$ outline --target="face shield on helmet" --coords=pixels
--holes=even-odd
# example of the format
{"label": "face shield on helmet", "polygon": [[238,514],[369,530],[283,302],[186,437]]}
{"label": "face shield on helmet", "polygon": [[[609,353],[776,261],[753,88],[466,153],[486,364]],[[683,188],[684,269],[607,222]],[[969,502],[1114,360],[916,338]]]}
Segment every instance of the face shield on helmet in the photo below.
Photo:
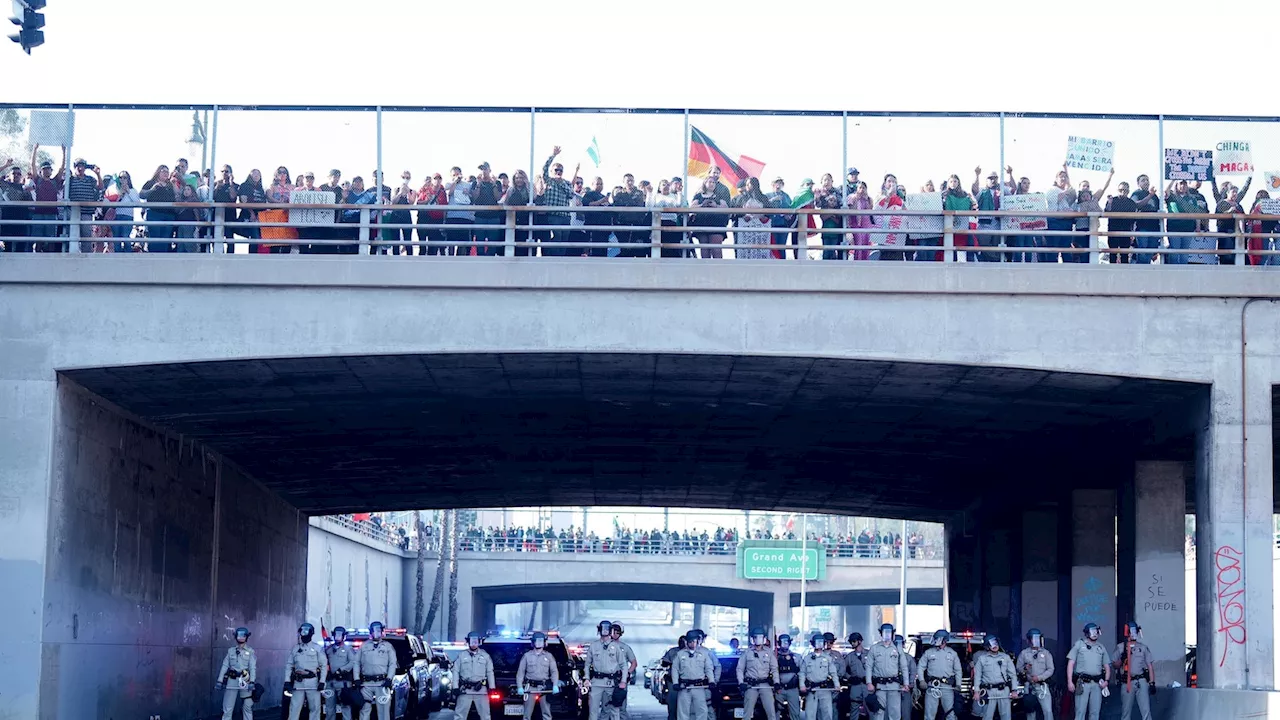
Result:
{"label": "face shield on helmet", "polygon": [[601,621],[597,627],[599,637],[604,638],[612,638],[612,623],[609,621]]}
{"label": "face shield on helmet", "polygon": [[298,630],[298,636],[301,643],[310,643],[314,635],[314,626],[310,623],[302,623]]}
{"label": "face shield on helmet", "polygon": [[778,637],[778,645],[779,649],[784,650],[789,650],[792,641],[791,637],[787,634],[783,634]]}
{"label": "face shield on helmet", "polygon": [[893,641],[894,645],[901,649],[904,647],[905,642],[905,638],[901,635],[895,634],[893,637]]}
{"label": "face shield on helmet", "polygon": [[341,626],[336,626],[333,631],[334,643],[341,643],[345,641],[347,632],[345,628]]}
{"label": "face shield on helmet", "polygon": [[1083,633],[1089,640],[1094,641],[1098,640],[1100,633],[1100,628],[1094,623],[1089,623],[1083,628]]}
{"label": "face shield on helmet", "polygon": [[690,650],[695,650],[698,648],[701,639],[698,633],[691,631],[685,635],[686,647]]}
{"label": "face shield on helmet", "polygon": [[245,627],[239,627],[235,629],[234,634],[235,640],[239,643],[245,643],[251,635],[251,632]]}
{"label": "face shield on helmet", "polygon": [[880,626],[879,630],[882,643],[883,642],[891,642],[894,634],[894,626],[889,623],[885,623]]}
{"label": "face shield on helmet", "polygon": [[988,650],[994,652],[1000,650],[1000,642],[997,636],[992,635],[986,637],[985,644]]}
{"label": "face shield on helmet", "polygon": [[532,636],[532,644],[535,649],[543,649],[546,645],[547,638],[545,634],[541,632],[535,632]]}
{"label": "face shield on helmet", "polygon": [[371,640],[377,642],[382,640],[384,636],[384,625],[380,622],[374,622],[369,625],[369,636]]}
{"label": "face shield on helmet", "polygon": [[481,633],[473,631],[467,634],[466,639],[467,645],[470,650],[474,651],[479,649],[482,638]]}
{"label": "face shield on helmet", "polygon": [[945,646],[949,640],[949,632],[940,629],[933,634],[933,644],[938,647]]}
{"label": "face shield on helmet", "polygon": [[1034,648],[1039,648],[1043,647],[1043,634],[1037,629],[1034,628],[1029,630],[1027,635],[1030,646]]}
{"label": "face shield on helmet", "polygon": [[1126,638],[1129,640],[1136,641],[1141,639],[1141,628],[1135,621],[1126,622],[1125,630]]}
{"label": "face shield on helmet", "polygon": [[764,645],[766,640],[766,636],[764,630],[761,628],[752,628],[749,633],[749,641],[753,646],[760,647]]}
{"label": "face shield on helmet", "polygon": [[620,624],[615,621],[609,621],[611,628],[611,634],[614,639],[620,639],[623,634],[623,628]]}
{"label": "face shield on helmet", "polygon": [[821,649],[824,645],[824,640],[823,636],[819,633],[813,633],[810,638],[810,642],[811,646],[815,649]]}

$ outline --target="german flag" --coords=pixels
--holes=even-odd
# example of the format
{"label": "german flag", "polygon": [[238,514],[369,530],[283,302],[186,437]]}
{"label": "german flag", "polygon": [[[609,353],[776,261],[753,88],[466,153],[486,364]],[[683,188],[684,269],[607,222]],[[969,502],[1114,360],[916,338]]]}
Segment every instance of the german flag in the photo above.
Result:
{"label": "german flag", "polygon": [[732,195],[737,193],[737,183],[749,177],[749,173],[737,162],[733,160],[726,154],[708,137],[696,127],[691,127],[691,132],[687,170],[688,176],[702,178],[708,174],[713,165],[721,170],[720,182],[726,186]]}

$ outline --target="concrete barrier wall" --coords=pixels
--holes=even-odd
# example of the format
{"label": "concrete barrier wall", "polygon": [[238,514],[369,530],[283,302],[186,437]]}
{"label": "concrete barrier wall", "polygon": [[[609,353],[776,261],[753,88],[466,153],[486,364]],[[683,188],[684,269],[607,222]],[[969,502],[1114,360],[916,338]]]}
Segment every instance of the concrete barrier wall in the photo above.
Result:
{"label": "concrete barrier wall", "polygon": [[373,620],[381,621],[388,627],[402,627],[413,620],[403,611],[406,606],[405,584],[412,593],[415,578],[412,565],[405,565],[406,554],[391,546],[356,533],[320,518],[310,518],[307,569],[306,618],[319,628],[322,622],[329,629],[339,625],[349,628],[366,626]]}

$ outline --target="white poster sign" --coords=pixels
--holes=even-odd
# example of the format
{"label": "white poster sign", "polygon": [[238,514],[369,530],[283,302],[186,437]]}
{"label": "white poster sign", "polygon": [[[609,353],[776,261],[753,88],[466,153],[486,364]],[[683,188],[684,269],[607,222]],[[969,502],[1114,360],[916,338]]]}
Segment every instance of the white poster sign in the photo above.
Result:
{"label": "white poster sign", "polygon": [[1264,174],[1264,188],[1270,193],[1280,192],[1280,171],[1266,171]]}
{"label": "white poster sign", "polygon": [[[1035,193],[1033,194],[1007,195],[1001,197],[1000,206],[1001,211],[1043,211],[1047,209],[1047,201],[1045,193]],[[1007,216],[1002,218],[1002,230],[1046,230],[1048,221],[1043,217],[1031,217]]]}
{"label": "white poster sign", "polygon": [[1258,207],[1260,212],[1265,215],[1273,215],[1280,216],[1280,199],[1273,198],[1271,199],[1265,199],[1258,202]]}
{"label": "white poster sign", "polygon": [[1214,155],[1214,176],[1248,176],[1253,174],[1255,170],[1252,160],[1251,145],[1246,141],[1222,141],[1217,144]]}
{"label": "white poster sign", "polygon": [[937,215],[921,216],[906,216],[905,221],[905,229],[908,233],[920,235],[941,235],[943,231],[943,219],[941,215],[943,205],[941,195],[935,192],[931,193],[908,194],[905,199],[905,211],[937,213]]}
{"label": "white poster sign", "polygon": [[1066,162],[1068,167],[1086,170],[1091,172],[1106,173],[1112,170],[1115,147],[1115,143],[1112,141],[1074,136],[1068,136]]}
{"label": "white poster sign", "polygon": [[74,112],[68,111],[32,110],[28,126],[29,144],[49,147],[61,147],[74,145]]}
{"label": "white poster sign", "polygon": [[[289,208],[289,225],[301,226],[330,225],[334,224],[334,210],[299,208]],[[334,197],[332,192],[319,191],[295,190],[290,192],[290,204],[332,204]]]}

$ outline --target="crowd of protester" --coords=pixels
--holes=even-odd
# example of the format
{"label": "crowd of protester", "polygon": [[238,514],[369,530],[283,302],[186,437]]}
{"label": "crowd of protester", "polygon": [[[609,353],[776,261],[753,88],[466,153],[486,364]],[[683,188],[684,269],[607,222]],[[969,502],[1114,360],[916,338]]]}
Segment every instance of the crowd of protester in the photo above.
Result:
{"label": "crowd of protester", "polygon": [[[869,188],[856,167],[849,167],[843,185],[826,173],[817,184],[806,177],[794,198],[778,176],[765,193],[759,178],[749,176],[730,189],[715,166],[687,191],[680,176],[651,183],[628,174],[608,193],[602,177],[587,184],[576,168],[568,178],[556,147],[532,182],[524,170],[495,174],[487,161],[470,173],[453,166],[446,177],[437,172],[416,183],[410,170],[402,171],[397,188],[358,176],[347,179],[335,168],[318,184],[314,172],[295,175],[280,165],[268,181],[257,168],[237,179],[232,167],[223,164],[216,176],[192,171],[185,159],[159,167],[138,187],[126,170],[109,175],[78,157],[67,175],[65,147],[59,171],[33,153],[27,176],[13,158],[0,164],[0,235],[7,250],[17,252],[65,252],[69,233],[66,210],[25,206],[25,202],[58,200],[64,193],[69,201],[106,202],[105,208],[82,210],[82,252],[209,252],[213,233],[211,208],[144,207],[149,203],[288,204],[293,190],[323,192],[335,204],[378,206],[368,212],[370,223],[408,227],[372,227],[377,253],[390,255],[502,255],[504,229],[505,211],[467,209],[472,206],[519,208],[517,223],[533,228],[517,230],[515,255],[640,257],[650,255],[651,213],[660,212],[662,256],[722,258],[722,246],[731,234],[735,258],[759,259],[795,257],[795,252],[777,246],[793,243],[796,215],[769,213],[777,209],[812,208],[824,260],[942,261],[943,234],[910,234],[905,246],[878,247],[891,216],[822,213],[836,209],[903,211],[907,190],[893,174],[886,174],[876,188]],[[1218,220],[1162,220],[1108,218],[1102,230],[1119,234],[1097,239],[1107,263],[1235,264],[1235,237],[1137,236],[1137,232],[1236,233],[1277,233],[1278,221],[1256,218],[1269,191],[1259,190],[1248,200],[1249,185],[1212,182],[1213,203],[1201,193],[1201,182],[1171,181],[1161,194],[1146,175],[1118,184],[1110,196],[1111,178],[1098,190],[1085,180],[1073,184],[1066,164],[1054,177],[1051,212],[1218,213],[1244,217]],[[331,224],[290,227],[287,209],[233,208],[225,218],[227,233],[246,241],[250,253],[353,254],[359,252],[361,209],[336,210]],[[1088,262],[1087,254],[1068,250],[1090,247],[1089,218],[1047,218],[1047,229],[1065,235],[985,235],[971,231],[998,229],[998,219],[978,217],[955,225],[956,259],[981,262]],[[928,179],[918,191],[941,194],[943,210],[962,212],[1000,211],[1002,197],[1036,192],[1030,179],[1005,167],[1006,178],[977,169],[968,189],[957,174],[936,185]],[[1249,251],[1280,250],[1280,237],[1248,239]],[[1280,265],[1280,255],[1250,255],[1248,265]],[[1220,254],[1181,254],[1160,251],[1205,249],[1205,240]],[[698,213],[703,208],[732,208],[744,212]],[[4,222],[46,219],[47,225]],[[582,207],[611,208],[601,212],[583,212]],[[121,203],[143,203],[142,209],[123,207]],[[280,223],[249,227],[236,223]]]}

